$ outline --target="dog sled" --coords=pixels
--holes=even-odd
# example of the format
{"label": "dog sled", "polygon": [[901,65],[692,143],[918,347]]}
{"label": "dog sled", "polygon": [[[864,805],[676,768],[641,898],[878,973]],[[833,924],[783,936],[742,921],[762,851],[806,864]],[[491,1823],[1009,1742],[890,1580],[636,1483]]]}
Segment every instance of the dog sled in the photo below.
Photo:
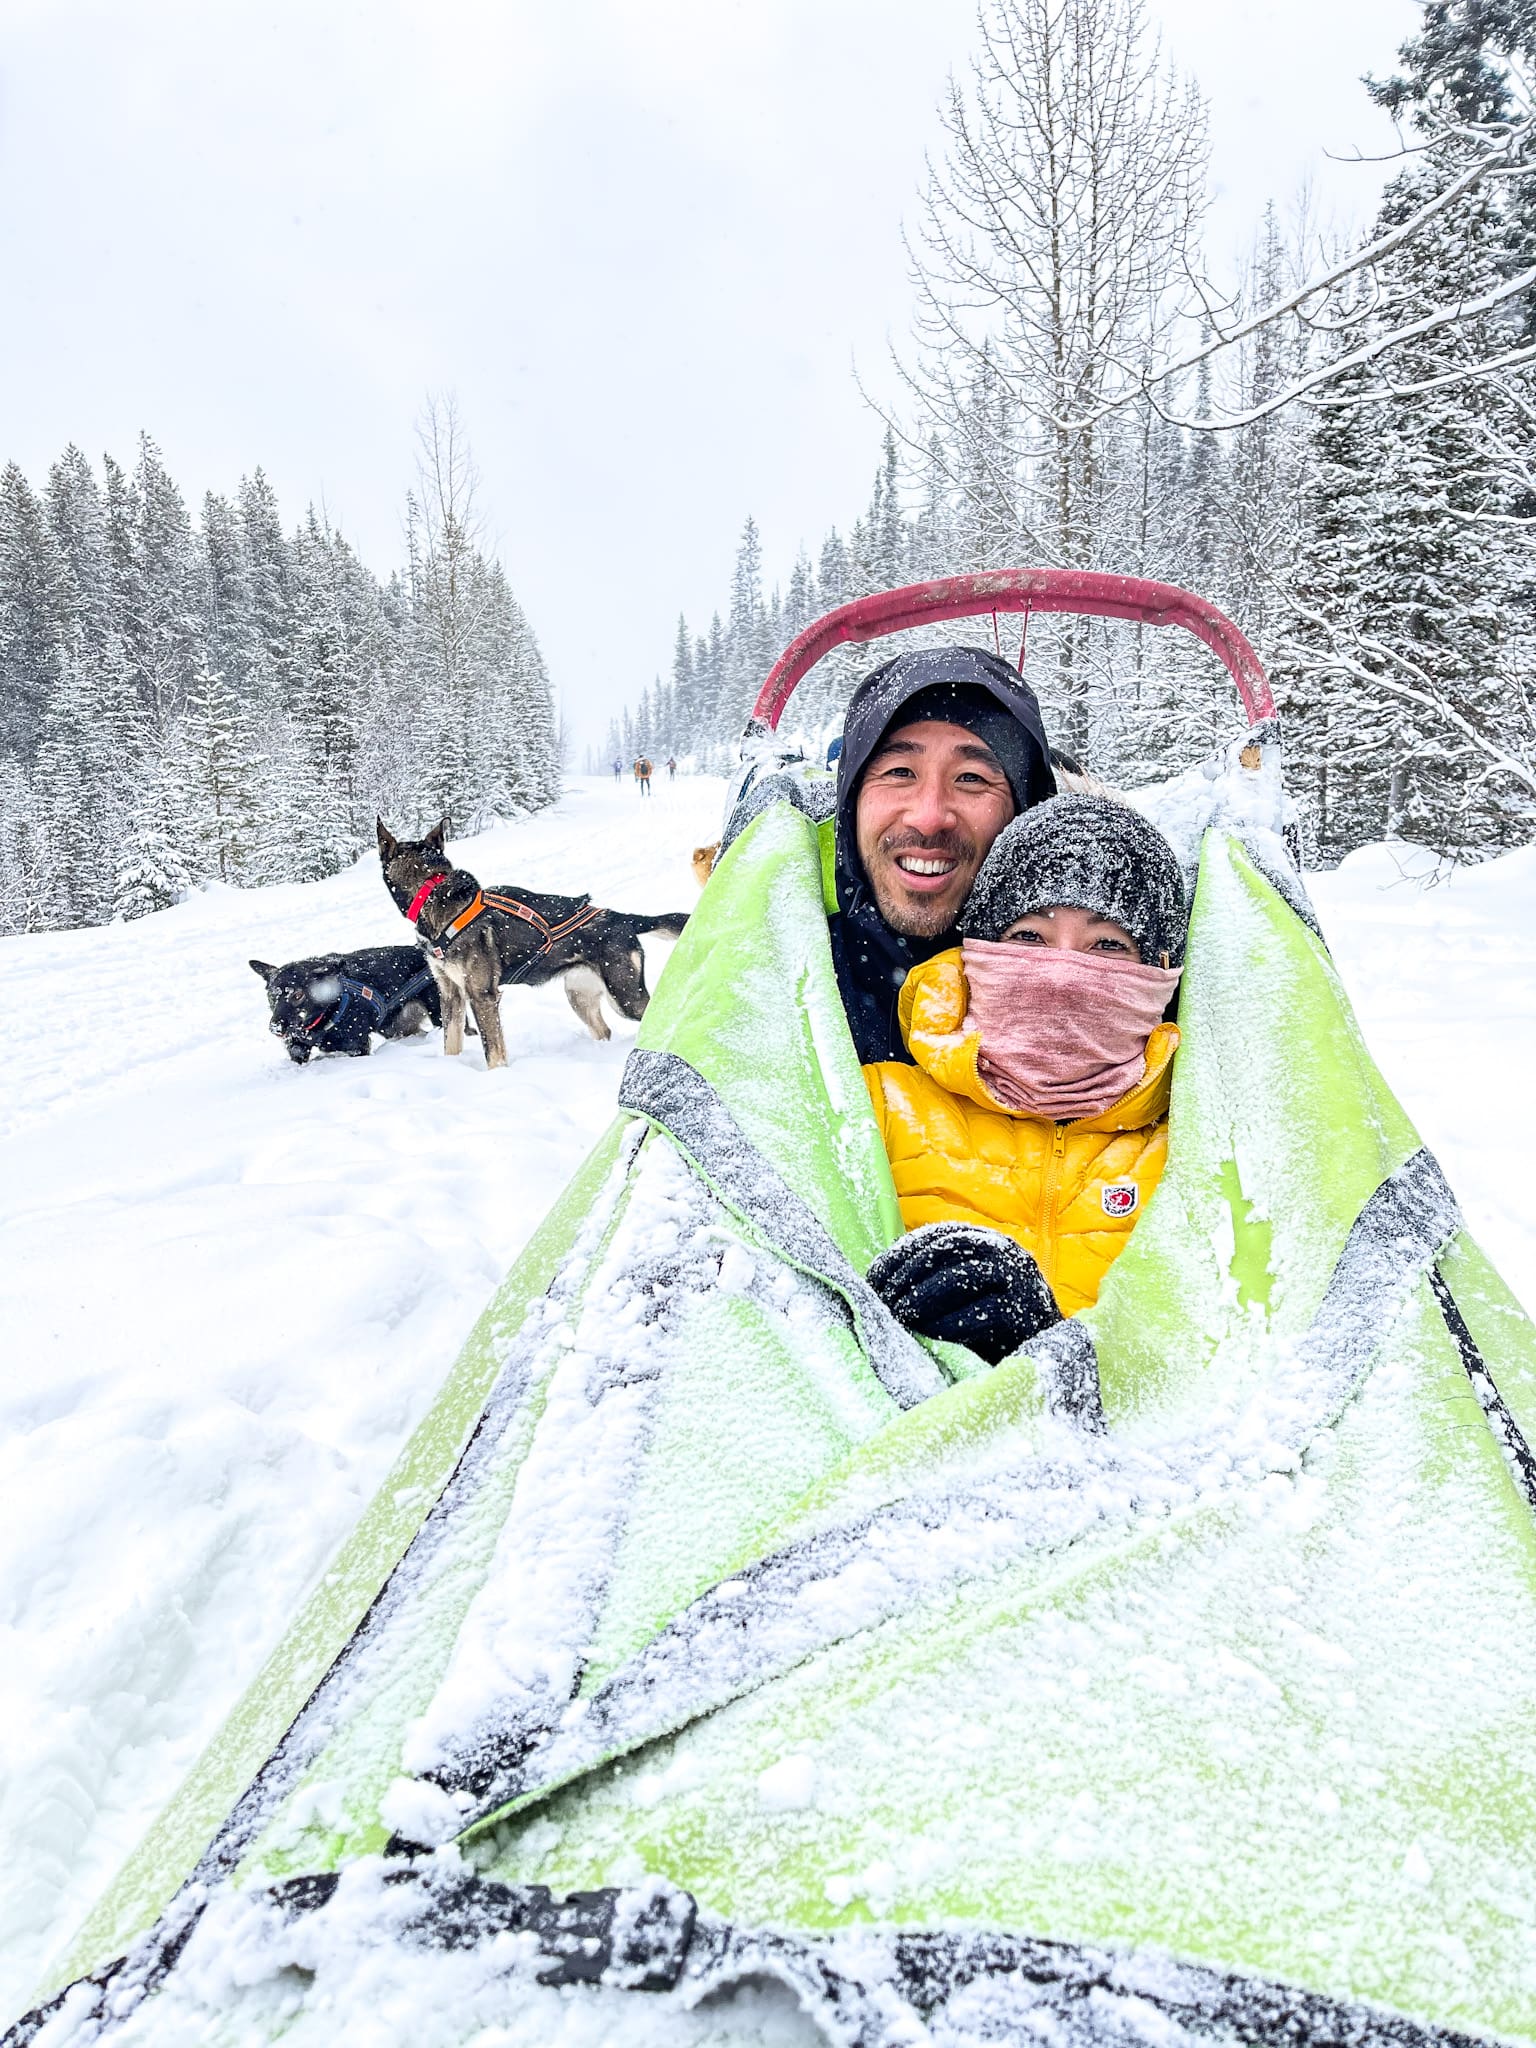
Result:
{"label": "dog sled", "polygon": [[829,647],[944,618],[1063,609],[1191,628],[1227,663],[1249,718],[1221,759],[1139,797],[1187,859],[1194,892],[1166,1173],[1095,1305],[996,1367],[902,1331],[861,1277],[902,1226],[843,1014],[826,939],[830,790],[802,769],[757,779],[644,1019],[613,1125],[510,1273],[373,1505],[220,1734],[73,1941],[9,2042],[722,2041],[793,2037],[772,1996],[796,2001],[804,2038],[850,2044],[1183,2041],[1390,2044],[1536,2035],[1536,1333],[1467,1233],[1453,1194],[1363,1045],[1288,848],[1277,725],[1260,664],[1222,615],[1182,591],[1128,579],[1020,571],[917,586],[833,612],[785,653],[758,701],[763,750],[797,680]]}

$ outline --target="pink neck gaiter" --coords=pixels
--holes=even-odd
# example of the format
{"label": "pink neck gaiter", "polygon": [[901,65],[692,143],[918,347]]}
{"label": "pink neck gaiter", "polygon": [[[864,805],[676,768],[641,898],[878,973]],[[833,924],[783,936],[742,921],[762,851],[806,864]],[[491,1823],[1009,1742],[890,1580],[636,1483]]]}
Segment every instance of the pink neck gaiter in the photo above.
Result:
{"label": "pink neck gaiter", "polygon": [[980,1032],[979,1072],[991,1093],[1005,1106],[1045,1119],[1070,1120],[1099,1115],[1140,1082],[1146,1072],[1146,1044],[1179,983],[1182,973],[1116,957],[1046,947],[966,939],[961,949],[969,992],[969,1009],[962,1028]]}

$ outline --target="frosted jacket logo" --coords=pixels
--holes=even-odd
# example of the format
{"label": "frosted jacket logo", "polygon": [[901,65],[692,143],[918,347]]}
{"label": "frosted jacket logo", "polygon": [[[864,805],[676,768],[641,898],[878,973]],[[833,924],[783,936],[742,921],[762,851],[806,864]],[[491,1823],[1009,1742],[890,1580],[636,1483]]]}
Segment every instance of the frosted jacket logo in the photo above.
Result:
{"label": "frosted jacket logo", "polygon": [[1110,1218],[1125,1218],[1135,1213],[1139,1203],[1139,1189],[1136,1182],[1128,1180],[1106,1183],[1101,1190],[1101,1202],[1104,1213]]}

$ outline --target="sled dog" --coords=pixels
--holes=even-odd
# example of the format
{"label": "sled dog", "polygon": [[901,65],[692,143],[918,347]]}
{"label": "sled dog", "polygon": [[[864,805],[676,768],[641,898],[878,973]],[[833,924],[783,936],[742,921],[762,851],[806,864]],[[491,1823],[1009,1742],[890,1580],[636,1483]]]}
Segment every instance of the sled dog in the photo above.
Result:
{"label": "sled dog", "polygon": [[490,1068],[506,1064],[506,1053],[499,1012],[500,987],[514,982],[538,986],[560,977],[573,1009],[594,1038],[605,1041],[611,1034],[600,1008],[604,993],[623,1017],[639,1021],[649,1002],[641,935],[652,931],[675,938],[687,923],[687,913],[648,915],[617,912],[593,905],[588,898],[551,895],[513,887],[482,887],[472,874],[451,864],[444,851],[446,820],[417,842],[397,840],[380,818],[376,828],[385,882],[396,905],[415,924],[441,995],[445,1053],[460,1053],[466,1004],[475,1017]]}
{"label": "sled dog", "polygon": [[277,965],[254,959],[248,965],[266,983],[272,1033],[282,1040],[291,1060],[302,1065],[315,1053],[367,1056],[374,1032],[391,1039],[406,1038],[441,1023],[441,1004],[435,979],[422,977],[425,964],[418,947],[393,946],[328,954]]}

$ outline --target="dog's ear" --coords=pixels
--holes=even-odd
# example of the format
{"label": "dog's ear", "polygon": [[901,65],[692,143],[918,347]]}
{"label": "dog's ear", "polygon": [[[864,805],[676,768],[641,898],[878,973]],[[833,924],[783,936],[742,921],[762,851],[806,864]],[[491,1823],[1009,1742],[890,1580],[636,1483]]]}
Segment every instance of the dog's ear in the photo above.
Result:
{"label": "dog's ear", "polygon": [[444,843],[449,820],[445,817],[430,831],[425,836],[423,844],[441,854],[444,850]]}
{"label": "dog's ear", "polygon": [[269,986],[273,978],[279,971],[276,966],[252,958],[248,963],[253,972],[259,975]]}
{"label": "dog's ear", "polygon": [[387,827],[381,817],[376,817],[377,836],[381,858],[386,865],[394,856],[398,847],[398,842]]}

